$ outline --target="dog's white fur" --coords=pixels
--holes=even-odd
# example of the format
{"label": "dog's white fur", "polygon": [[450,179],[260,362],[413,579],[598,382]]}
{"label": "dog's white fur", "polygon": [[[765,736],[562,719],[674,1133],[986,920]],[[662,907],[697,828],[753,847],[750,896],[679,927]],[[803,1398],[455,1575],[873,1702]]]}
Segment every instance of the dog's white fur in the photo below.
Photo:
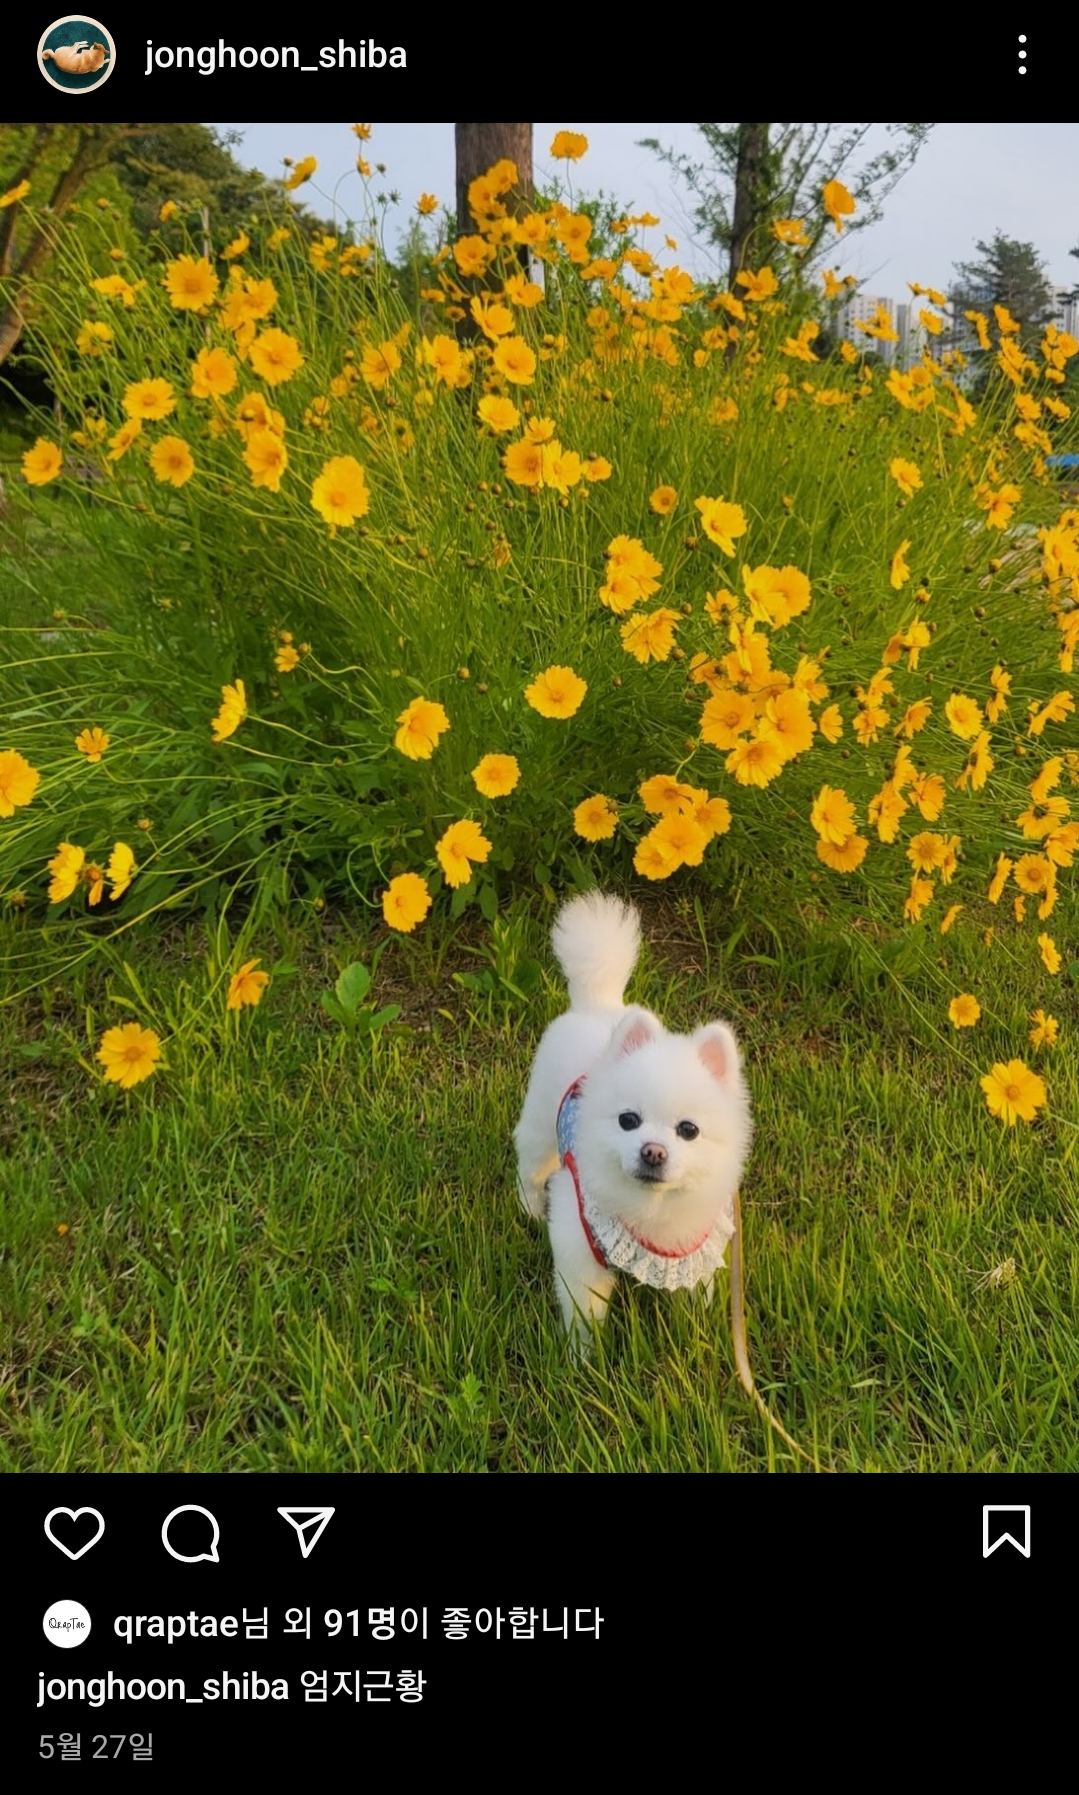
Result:
{"label": "dog's white fur", "polygon": [[109,52],[105,45],[97,43],[88,46],[85,40],[74,45],[58,47],[55,51],[47,50],[42,53],[42,60],[54,60],[59,68],[70,74],[85,74],[95,72],[102,67]]}
{"label": "dog's white fur", "polygon": [[[560,1164],[555,1128],[560,1101],[575,1079],[587,1075],[578,1107],[576,1158],[582,1185],[598,1210],[669,1253],[685,1250],[715,1223],[726,1241],[733,1231],[733,1199],[751,1141],[750,1105],[734,1034],[723,1022],[710,1022],[689,1036],[671,1035],[652,1012],[623,1004],[623,994],[639,953],[640,929],[637,911],[615,898],[593,893],[570,900],[557,917],[551,941],[568,983],[570,1008],[549,1026],[539,1046],[516,1133],[519,1197],[530,1215],[548,1218],[557,1290],[566,1326],[579,1348],[587,1343],[591,1322],[603,1322],[616,1276],[596,1262],[583,1227],[571,1173]],[[695,1140],[684,1140],[676,1129],[689,1120],[700,1130]],[[618,1118],[638,1114],[640,1126],[624,1128]]]}

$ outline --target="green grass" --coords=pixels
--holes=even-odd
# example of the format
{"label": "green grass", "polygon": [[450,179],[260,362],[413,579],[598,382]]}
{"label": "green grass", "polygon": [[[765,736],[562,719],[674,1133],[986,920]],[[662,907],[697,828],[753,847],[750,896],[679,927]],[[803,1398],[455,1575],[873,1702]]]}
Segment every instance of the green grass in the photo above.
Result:
{"label": "green grass", "polygon": [[[177,931],[139,964],[140,1020],[182,1024],[166,1045],[167,1066],[127,1096],[92,1077],[94,1045],[133,990],[119,962],[95,964],[0,1011],[0,1059],[18,1070],[0,1115],[0,1179],[5,1201],[0,1464],[11,1470],[377,1471],[805,1470],[762,1422],[735,1378],[725,1295],[710,1310],[621,1283],[590,1363],[575,1365],[562,1340],[545,1233],[517,1208],[510,1140],[537,1036],[563,999],[549,974],[527,1007],[494,975],[487,992],[464,988],[452,974],[477,971],[476,932],[444,937],[441,967],[421,941],[392,940],[378,964],[373,997],[403,1005],[402,1031],[359,1046],[321,1012],[319,997],[349,960],[370,962],[375,935],[327,912],[313,931],[310,914],[277,926],[282,972],[258,1008],[224,1023],[220,986],[210,1004],[205,942]],[[840,1471],[1077,1470],[1077,1158],[1076,991],[1054,980],[1062,1043],[1044,1059],[1051,1101],[1038,1125],[1008,1130],[988,1116],[977,1075],[1004,1056],[1043,986],[1028,991],[1004,944],[988,955],[953,935],[940,944],[942,990],[977,989],[987,1015],[946,1050],[946,999],[884,967],[879,946],[818,916],[765,930],[754,920],[729,952],[730,914],[667,900],[645,906],[646,956],[630,993],[681,1027],[724,1013],[743,1041],[755,1107],[757,1140],[743,1188],[750,1350],[757,1382],[776,1414],[820,1465]],[[519,909],[513,920],[529,952],[551,968],[542,919]],[[273,964],[271,941],[249,946]]]}

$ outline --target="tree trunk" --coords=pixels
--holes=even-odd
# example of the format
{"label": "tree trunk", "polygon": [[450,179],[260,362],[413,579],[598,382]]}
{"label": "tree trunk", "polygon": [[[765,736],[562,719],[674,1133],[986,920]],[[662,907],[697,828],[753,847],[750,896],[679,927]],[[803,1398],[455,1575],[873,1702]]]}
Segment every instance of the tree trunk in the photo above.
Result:
{"label": "tree trunk", "polygon": [[[520,217],[532,209],[534,196],[531,123],[455,123],[457,237],[470,235],[478,229],[469,207],[468,190],[470,183],[499,160],[508,159],[517,166],[517,184],[502,196],[502,202],[511,216]],[[469,342],[477,335],[478,327],[468,312],[457,322],[456,333],[460,341]],[[527,245],[517,249],[517,258],[521,271],[527,276],[531,273]],[[478,292],[485,286],[483,279],[459,277],[460,285],[470,292]]]}
{"label": "tree trunk", "polygon": [[[49,225],[35,228],[23,252],[14,256],[14,223],[21,206],[18,202],[5,213],[7,232],[3,243],[5,272],[10,278],[9,299],[0,316],[0,365],[17,345],[25,325],[24,307],[28,301],[32,280],[52,251],[55,222],[72,203],[91,174],[104,165],[123,141],[146,134],[153,126],[108,124],[80,127],[71,159],[56,178],[48,203]],[[45,147],[49,135],[66,127],[39,126],[34,148],[39,154]],[[28,161],[20,178],[29,178],[34,170]]]}
{"label": "tree trunk", "polygon": [[513,161],[518,169],[518,186],[505,196],[505,202],[513,216],[520,216],[531,207],[534,195],[532,137],[532,123],[455,123],[457,235],[466,235],[475,229],[468,203],[468,189],[470,182],[503,158]]}
{"label": "tree trunk", "polygon": [[769,123],[739,123],[738,128],[738,146],[728,284],[733,292],[737,273],[756,260],[754,237],[766,205],[767,195],[766,164],[769,145]]}

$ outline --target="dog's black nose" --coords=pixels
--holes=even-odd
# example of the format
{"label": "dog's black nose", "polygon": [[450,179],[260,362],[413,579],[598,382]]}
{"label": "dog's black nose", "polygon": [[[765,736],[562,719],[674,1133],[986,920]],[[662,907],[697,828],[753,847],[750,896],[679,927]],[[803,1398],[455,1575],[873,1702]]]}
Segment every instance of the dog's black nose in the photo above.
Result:
{"label": "dog's black nose", "polygon": [[645,1142],[640,1149],[640,1157],[647,1166],[654,1168],[664,1165],[668,1157],[667,1150],[662,1144],[655,1142]]}

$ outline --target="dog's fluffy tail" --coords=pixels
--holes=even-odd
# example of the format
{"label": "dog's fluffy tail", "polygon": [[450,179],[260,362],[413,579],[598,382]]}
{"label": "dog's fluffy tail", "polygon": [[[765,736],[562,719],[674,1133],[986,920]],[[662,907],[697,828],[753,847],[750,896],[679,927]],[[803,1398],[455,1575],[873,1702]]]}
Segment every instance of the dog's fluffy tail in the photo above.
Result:
{"label": "dog's fluffy tail", "polygon": [[640,929],[637,911],[618,898],[595,892],[573,898],[559,913],[552,932],[553,948],[566,977],[572,1009],[616,1008],[621,1005],[625,988],[635,965],[640,947]]}

